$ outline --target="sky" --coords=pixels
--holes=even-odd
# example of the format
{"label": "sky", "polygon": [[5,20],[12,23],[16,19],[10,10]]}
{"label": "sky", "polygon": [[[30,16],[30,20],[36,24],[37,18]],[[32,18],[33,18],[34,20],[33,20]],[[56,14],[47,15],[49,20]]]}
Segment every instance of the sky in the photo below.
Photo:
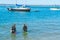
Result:
{"label": "sky", "polygon": [[0,0],[0,4],[21,4],[32,5],[60,5],[60,0]]}

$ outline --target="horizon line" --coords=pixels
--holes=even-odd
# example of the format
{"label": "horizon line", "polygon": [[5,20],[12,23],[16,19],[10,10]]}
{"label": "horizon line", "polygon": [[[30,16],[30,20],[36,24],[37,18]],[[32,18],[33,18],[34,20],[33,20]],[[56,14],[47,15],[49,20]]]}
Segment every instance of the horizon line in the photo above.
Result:
{"label": "horizon line", "polygon": [[[15,4],[0,4],[1,5],[17,5]],[[60,5],[46,5],[49,6],[60,6]],[[32,5],[30,4],[25,4],[28,5]],[[45,5],[40,4],[43,6]],[[23,4],[18,4],[21,5]]]}

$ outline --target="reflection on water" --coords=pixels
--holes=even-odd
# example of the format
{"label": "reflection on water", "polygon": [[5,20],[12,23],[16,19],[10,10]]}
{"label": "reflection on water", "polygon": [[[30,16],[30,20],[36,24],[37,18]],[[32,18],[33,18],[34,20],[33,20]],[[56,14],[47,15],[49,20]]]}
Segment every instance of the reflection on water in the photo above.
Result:
{"label": "reflection on water", "polygon": [[27,34],[27,32],[23,32],[23,34],[24,40],[27,40],[28,35],[27,37],[28,32]]}
{"label": "reflection on water", "polygon": [[16,34],[11,34],[11,40],[16,40]]}

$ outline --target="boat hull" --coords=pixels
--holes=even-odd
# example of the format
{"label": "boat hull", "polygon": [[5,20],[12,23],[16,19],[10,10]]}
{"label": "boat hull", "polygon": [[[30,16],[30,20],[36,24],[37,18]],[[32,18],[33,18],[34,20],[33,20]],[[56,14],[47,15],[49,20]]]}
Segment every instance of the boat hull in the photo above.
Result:
{"label": "boat hull", "polygon": [[9,11],[30,11],[30,9],[28,8],[8,8]]}

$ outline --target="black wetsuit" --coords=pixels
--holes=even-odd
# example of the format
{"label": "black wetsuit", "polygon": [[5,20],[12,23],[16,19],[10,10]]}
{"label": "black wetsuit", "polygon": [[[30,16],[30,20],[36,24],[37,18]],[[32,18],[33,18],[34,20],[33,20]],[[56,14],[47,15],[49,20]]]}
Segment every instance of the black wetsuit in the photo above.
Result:
{"label": "black wetsuit", "polygon": [[27,26],[24,25],[23,30],[25,32],[27,32]]}
{"label": "black wetsuit", "polygon": [[12,27],[12,33],[16,33],[16,28],[14,27]]}

